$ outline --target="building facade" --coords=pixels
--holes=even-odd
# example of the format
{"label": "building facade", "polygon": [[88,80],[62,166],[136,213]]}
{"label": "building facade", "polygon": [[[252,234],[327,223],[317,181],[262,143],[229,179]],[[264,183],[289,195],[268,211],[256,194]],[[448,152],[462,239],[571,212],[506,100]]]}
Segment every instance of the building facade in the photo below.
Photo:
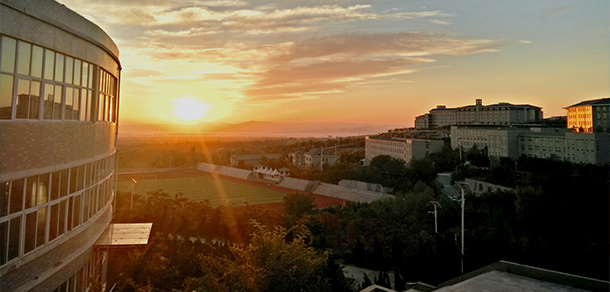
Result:
{"label": "building facade", "polygon": [[333,165],[340,157],[331,152],[326,149],[322,150],[319,148],[312,148],[311,150],[303,154],[304,162],[306,167],[311,168],[315,168],[320,167],[320,163],[324,164]]}
{"label": "building facade", "polygon": [[21,291],[86,291],[89,280],[105,282],[103,268],[107,260],[107,253],[96,249],[95,244],[112,219],[117,161],[116,145],[119,96],[120,65],[117,47],[103,30],[63,5],[51,0],[0,0],[0,148],[0,270],[0,286],[2,292]]}
{"label": "building facade", "polygon": [[456,125],[509,125],[534,123],[542,121],[543,117],[541,108],[530,105],[514,105],[509,103],[503,102],[496,104],[484,106],[482,103],[482,99],[477,99],[474,105],[457,108],[456,115]]}
{"label": "building facade", "polygon": [[529,105],[515,105],[504,102],[486,106],[482,104],[482,99],[476,99],[475,104],[467,106],[455,108],[447,108],[442,105],[434,109],[430,110],[429,114],[416,117],[415,126],[417,129],[426,128],[436,128],[445,126],[460,125],[508,125],[537,123],[542,121],[543,117],[542,111],[540,107]]}
{"label": "building facade", "polygon": [[575,163],[594,164],[605,164],[610,163],[610,135],[606,133],[587,134],[583,133],[574,133],[567,129],[534,127],[530,128],[488,127],[466,126],[452,126],[451,131],[451,144],[453,149],[461,148],[467,150],[476,144],[479,149],[486,148],[489,157],[508,157],[516,159],[523,155],[530,157],[558,159]]}
{"label": "building facade", "polygon": [[585,101],[563,108],[567,110],[567,127],[571,129],[575,132],[583,132],[587,133],[602,132],[610,133],[610,98],[605,98],[603,99],[598,99]]}
{"label": "building facade", "polygon": [[444,144],[443,140],[431,140],[402,138],[386,138],[371,136],[366,136],[365,141],[365,157],[364,164],[368,166],[374,157],[381,155],[386,155],[398,159],[400,159],[408,163],[413,159],[421,159],[425,158],[427,154],[439,152],[441,151]]}

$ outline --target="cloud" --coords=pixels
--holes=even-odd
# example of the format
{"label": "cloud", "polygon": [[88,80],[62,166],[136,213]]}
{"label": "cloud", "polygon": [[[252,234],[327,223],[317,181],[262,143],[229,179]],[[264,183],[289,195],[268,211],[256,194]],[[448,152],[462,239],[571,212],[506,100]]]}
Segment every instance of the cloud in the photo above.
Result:
{"label": "cloud", "polygon": [[531,44],[532,42],[533,41],[525,40],[519,40],[518,43],[523,44]]}
{"label": "cloud", "polygon": [[541,11],[538,16],[538,22],[540,23],[544,22],[550,17],[556,14],[558,14],[571,9],[573,8],[570,6],[563,6],[561,7],[554,7]]}
{"label": "cloud", "polygon": [[372,78],[388,78],[414,72],[412,65],[419,63],[434,62],[434,60],[423,56],[471,54],[496,50],[503,43],[487,40],[466,40],[451,38],[445,35],[426,32],[405,32],[389,34],[360,34],[338,35],[316,38],[312,38],[286,44],[279,50],[275,50],[280,54],[270,54],[266,69],[253,75],[255,82],[244,90],[244,95],[254,100],[278,100],[283,98],[292,99],[297,95],[306,96],[334,92],[340,92],[352,86],[365,83]]}
{"label": "cloud", "polygon": [[[407,10],[400,8],[382,11],[373,4],[350,1],[284,1],[274,2],[263,0],[244,1],[234,0],[116,0],[102,1],[64,0],[81,13],[95,16],[95,22],[118,34],[122,54],[127,51],[127,60],[124,65],[142,69],[129,72],[139,84],[147,84],[187,82],[212,83],[232,91],[223,94],[233,96],[240,95],[242,100],[249,103],[284,102],[293,100],[321,98],[325,94],[341,92],[356,86],[368,86],[404,78],[406,74],[415,74],[417,64],[435,62],[435,56],[471,54],[494,51],[505,44],[494,40],[465,38],[427,31],[410,31],[375,33],[364,33],[362,27],[380,22],[397,23],[395,29],[412,20],[427,24],[451,25],[445,19],[452,16],[440,10]],[[144,69],[140,64],[156,64]],[[206,70],[211,66],[219,70]]]}

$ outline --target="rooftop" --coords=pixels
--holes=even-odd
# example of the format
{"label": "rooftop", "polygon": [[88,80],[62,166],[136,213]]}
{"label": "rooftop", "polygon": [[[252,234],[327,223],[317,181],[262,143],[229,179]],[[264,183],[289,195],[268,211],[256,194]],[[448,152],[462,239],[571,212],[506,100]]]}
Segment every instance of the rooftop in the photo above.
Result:
{"label": "rooftop", "polygon": [[599,99],[583,101],[579,103],[563,108],[566,109],[573,107],[576,107],[588,105],[593,105],[597,106],[602,105],[610,105],[610,98],[601,98],[603,99]]}

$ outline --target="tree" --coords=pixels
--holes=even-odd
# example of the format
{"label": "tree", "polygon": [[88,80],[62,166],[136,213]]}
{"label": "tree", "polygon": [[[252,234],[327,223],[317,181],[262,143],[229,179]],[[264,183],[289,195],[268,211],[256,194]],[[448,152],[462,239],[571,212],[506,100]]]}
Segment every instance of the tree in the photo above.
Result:
{"label": "tree", "polygon": [[296,224],[297,221],[307,214],[310,214],[316,206],[314,202],[314,197],[297,192],[293,193],[295,194],[290,194],[284,197],[284,222],[285,226],[290,227]]}
{"label": "tree", "polygon": [[[310,235],[309,230],[302,225],[297,225],[290,229],[281,227],[271,228],[252,222],[255,228],[249,245],[243,248],[237,247],[231,249],[232,258],[221,258],[205,256],[201,257],[201,268],[208,271],[206,275],[214,276],[205,278],[219,284],[221,291],[339,291],[350,291],[344,277],[338,277],[339,266],[335,264],[335,271],[328,271],[329,254],[325,252],[317,252],[306,244]],[[190,281],[190,286],[186,290],[196,290],[205,291],[211,284],[206,281]],[[293,235],[291,240],[286,240],[289,232]],[[198,285],[193,286],[193,282]]]}

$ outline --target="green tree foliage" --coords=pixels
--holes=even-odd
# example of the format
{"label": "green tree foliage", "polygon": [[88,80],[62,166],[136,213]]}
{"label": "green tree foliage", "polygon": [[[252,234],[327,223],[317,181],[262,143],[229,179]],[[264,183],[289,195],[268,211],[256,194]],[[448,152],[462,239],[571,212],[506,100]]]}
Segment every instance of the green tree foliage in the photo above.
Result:
{"label": "green tree foliage", "polygon": [[312,196],[296,192],[297,193],[286,195],[284,198],[284,226],[291,227],[297,223],[297,221],[307,214],[311,214],[314,209],[316,205]]}
{"label": "green tree foliage", "polygon": [[[186,282],[185,290],[192,291],[305,291],[349,291],[349,287],[337,266],[335,271],[329,271],[329,254],[325,252],[318,252],[308,246],[309,231],[302,225],[297,225],[290,229],[281,227],[271,228],[253,222],[254,228],[249,246],[231,248],[232,256],[223,258],[206,256],[200,256],[201,268],[207,276],[203,280]],[[292,236],[290,240],[287,239],[289,232]]]}

